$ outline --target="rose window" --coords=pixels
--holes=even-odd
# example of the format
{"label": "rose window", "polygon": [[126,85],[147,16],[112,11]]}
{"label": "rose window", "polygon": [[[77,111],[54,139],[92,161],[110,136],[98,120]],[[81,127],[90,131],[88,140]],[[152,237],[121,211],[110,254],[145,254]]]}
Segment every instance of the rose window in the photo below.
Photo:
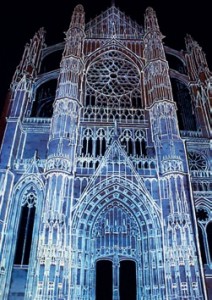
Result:
{"label": "rose window", "polygon": [[113,101],[117,101],[117,99],[124,96],[126,97],[135,90],[139,88],[140,79],[139,74],[134,64],[127,60],[125,56],[115,51],[112,51],[105,54],[98,60],[92,63],[88,71],[87,77],[87,81],[88,85],[95,93],[97,98],[102,99],[98,101],[100,101],[104,98],[113,98]]}
{"label": "rose window", "polygon": [[206,161],[202,154],[195,152],[189,152],[188,155],[188,161],[190,170],[197,170],[195,171],[200,170],[206,170],[207,166]]}

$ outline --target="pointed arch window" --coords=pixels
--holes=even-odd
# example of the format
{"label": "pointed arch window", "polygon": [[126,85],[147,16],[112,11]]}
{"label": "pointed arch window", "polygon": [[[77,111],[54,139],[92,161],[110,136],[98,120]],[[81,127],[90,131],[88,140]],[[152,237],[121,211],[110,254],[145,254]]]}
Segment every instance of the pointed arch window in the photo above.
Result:
{"label": "pointed arch window", "polygon": [[90,129],[86,129],[83,134],[83,141],[82,154],[85,156],[92,156],[93,152],[93,131]]}
{"label": "pointed arch window", "polygon": [[106,148],[106,137],[105,139],[106,134],[104,130],[101,128],[97,131],[96,146],[96,156],[103,156],[105,154]]}
{"label": "pointed arch window", "polygon": [[35,206],[37,198],[36,194],[32,186],[28,191],[24,194],[21,207],[21,211],[18,230],[16,246],[15,258],[14,259],[14,264],[23,265],[27,265],[29,262],[30,253],[32,238],[34,224],[35,214]]}
{"label": "pointed arch window", "polygon": [[123,135],[120,140],[122,145],[123,146],[125,151],[126,151],[128,155],[134,155],[134,151],[133,142],[132,132],[129,130],[125,130],[123,133]]}

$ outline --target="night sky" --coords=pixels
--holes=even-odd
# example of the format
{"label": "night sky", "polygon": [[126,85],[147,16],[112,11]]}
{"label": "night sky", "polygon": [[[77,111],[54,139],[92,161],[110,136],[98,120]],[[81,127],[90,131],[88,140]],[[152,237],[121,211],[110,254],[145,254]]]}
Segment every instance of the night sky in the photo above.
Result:
{"label": "night sky", "polygon": [[[68,28],[70,21],[72,12],[75,6],[80,3],[84,6],[86,15],[86,22],[111,6],[111,0],[51,0],[37,0],[33,1],[19,0],[17,1],[7,1],[1,9],[0,26],[1,39],[0,54],[0,109],[1,109],[14,72],[16,67],[20,62],[25,45],[42,26],[46,31],[46,42],[48,46],[63,41],[65,36],[64,33]],[[118,8],[140,24],[143,25],[144,13],[146,8],[150,6],[155,9],[158,19],[161,31],[164,36],[164,44],[178,50],[185,49],[184,38],[187,32],[199,43],[206,55],[210,69],[212,70],[212,18],[210,5],[210,1],[206,0],[201,0],[198,4],[192,0],[133,0],[114,0],[115,4]]]}

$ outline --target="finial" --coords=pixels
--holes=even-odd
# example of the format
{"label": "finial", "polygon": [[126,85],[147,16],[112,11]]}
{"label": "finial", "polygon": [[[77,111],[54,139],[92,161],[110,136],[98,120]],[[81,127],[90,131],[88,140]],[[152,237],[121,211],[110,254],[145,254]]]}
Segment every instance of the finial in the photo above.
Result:
{"label": "finial", "polygon": [[34,156],[34,160],[37,160],[38,158],[38,149],[35,149]]}
{"label": "finial", "polygon": [[111,6],[115,6],[115,0],[111,0]]}
{"label": "finial", "polygon": [[115,118],[114,125],[114,138],[117,139],[119,135],[119,131],[118,124],[117,120]]}

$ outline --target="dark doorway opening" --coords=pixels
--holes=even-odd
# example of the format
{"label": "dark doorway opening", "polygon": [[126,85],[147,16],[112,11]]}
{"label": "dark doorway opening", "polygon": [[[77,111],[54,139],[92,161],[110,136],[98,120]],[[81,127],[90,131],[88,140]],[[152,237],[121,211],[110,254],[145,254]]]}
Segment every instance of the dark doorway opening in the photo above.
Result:
{"label": "dark doorway opening", "polygon": [[112,262],[108,260],[101,260],[97,262],[96,267],[96,300],[112,300],[112,288],[113,284],[112,275]]}
{"label": "dark doorway opening", "polygon": [[209,222],[206,228],[207,234],[208,242],[210,257],[210,261],[212,261],[212,222]]}
{"label": "dark doorway opening", "polygon": [[136,300],[136,265],[134,261],[126,260],[120,262],[120,282],[119,286],[120,294],[120,300]]}

